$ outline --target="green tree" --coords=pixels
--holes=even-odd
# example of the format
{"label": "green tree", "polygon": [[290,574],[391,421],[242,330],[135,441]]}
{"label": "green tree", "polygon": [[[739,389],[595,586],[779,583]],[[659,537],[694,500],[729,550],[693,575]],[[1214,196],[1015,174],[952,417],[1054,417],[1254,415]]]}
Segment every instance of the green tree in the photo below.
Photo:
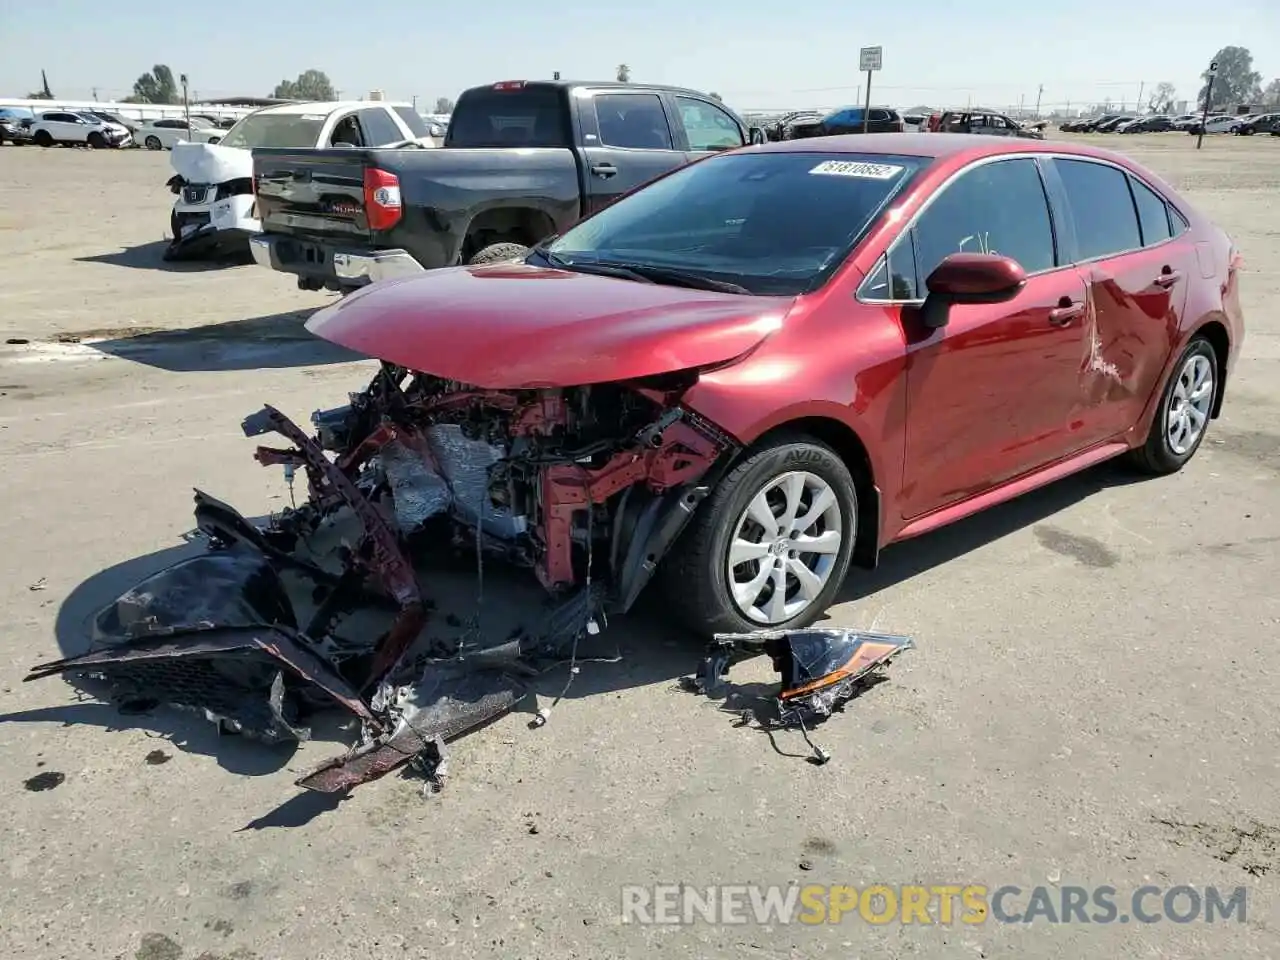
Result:
{"label": "green tree", "polygon": [[328,77],[322,70],[308,69],[302,73],[293,81],[283,80],[276,87],[273,93],[273,97],[285,99],[326,101],[336,99],[334,89]]}
{"label": "green tree", "polygon": [[616,78],[618,82],[626,83],[630,81],[631,77],[631,72],[630,68],[627,64],[623,63],[618,66],[616,72]]}
{"label": "green tree", "polygon": [[133,85],[133,96],[128,98],[129,102],[160,104],[170,104],[181,102],[171,69],[167,65],[160,64],[153,67],[152,71],[142,74]]}
{"label": "green tree", "polygon": [[446,97],[438,97],[435,103],[435,108],[434,112],[438,114],[451,114],[454,108],[454,102],[450,99]]}
{"label": "green tree", "polygon": [[[1229,108],[1239,104],[1254,102],[1260,98],[1262,75],[1253,70],[1253,59],[1249,49],[1237,46],[1228,46],[1219,50],[1213,58],[1219,68],[1213,81],[1212,102],[1207,104],[1208,109]],[[1197,96],[1197,103],[1204,109],[1210,79],[1209,70],[1202,74],[1203,85]]]}
{"label": "green tree", "polygon": [[1152,113],[1165,114],[1171,112],[1176,94],[1176,88],[1170,82],[1159,82],[1150,95],[1148,102],[1148,108]]}
{"label": "green tree", "polygon": [[1280,78],[1271,81],[1267,86],[1263,92],[1262,97],[1264,103],[1269,106],[1280,106]]}

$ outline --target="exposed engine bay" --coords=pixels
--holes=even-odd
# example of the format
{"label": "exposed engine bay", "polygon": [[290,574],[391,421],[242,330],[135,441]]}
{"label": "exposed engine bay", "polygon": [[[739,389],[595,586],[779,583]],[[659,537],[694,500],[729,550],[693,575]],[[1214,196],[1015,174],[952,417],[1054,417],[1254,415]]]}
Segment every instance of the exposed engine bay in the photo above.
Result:
{"label": "exposed engine bay", "polygon": [[[314,413],[312,436],[270,405],[243,421],[245,436],[281,435],[288,445],[258,447],[258,463],[282,467],[292,495],[296,481],[305,476],[307,497],[262,523],[252,522],[227,505],[197,490],[195,518],[207,552],[162,571],[132,589],[98,616],[89,653],[34,668],[28,680],[70,671],[104,683],[116,702],[177,705],[201,712],[224,728],[270,741],[306,739],[308,714],[322,707],[340,707],[361,721],[362,735],[352,751],[297,781],[309,789],[338,792],[416,759],[437,779],[442,773],[445,742],[513,707],[542,664],[564,662],[607,613],[629,609],[736,449],[732,440],[676,402],[688,384],[678,373],[640,382],[540,390],[482,390],[384,363],[370,385],[343,407]],[[486,562],[531,570],[542,600],[537,617],[494,636],[478,629]],[[462,633],[447,642],[433,628],[432,582],[461,566],[478,584],[475,618],[461,618]]]}

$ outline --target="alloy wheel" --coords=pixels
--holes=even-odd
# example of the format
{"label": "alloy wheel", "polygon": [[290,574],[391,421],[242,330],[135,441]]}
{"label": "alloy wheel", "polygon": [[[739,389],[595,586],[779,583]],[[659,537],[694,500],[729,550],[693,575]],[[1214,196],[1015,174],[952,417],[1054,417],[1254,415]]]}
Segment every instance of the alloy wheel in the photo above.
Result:
{"label": "alloy wheel", "polygon": [[845,535],[853,536],[853,530],[846,531],[838,497],[828,481],[809,471],[791,471],[772,478],[752,497],[738,519],[726,553],[727,580],[734,603],[745,617],[763,625],[777,625],[799,616],[815,602],[830,579]]}
{"label": "alloy wheel", "polygon": [[1166,438],[1171,452],[1176,456],[1184,456],[1195,447],[1208,421],[1214,397],[1214,372],[1211,360],[1200,352],[1189,357],[1179,372],[1166,415]]}

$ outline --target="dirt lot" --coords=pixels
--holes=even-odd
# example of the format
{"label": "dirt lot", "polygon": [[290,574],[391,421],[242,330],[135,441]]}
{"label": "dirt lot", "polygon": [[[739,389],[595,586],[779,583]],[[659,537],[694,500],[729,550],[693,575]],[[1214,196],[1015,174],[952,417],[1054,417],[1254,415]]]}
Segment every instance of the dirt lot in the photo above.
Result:
{"label": "dirt lot", "polygon": [[[1212,138],[1198,154],[1188,136],[1109,138],[1168,177],[1233,234],[1248,260],[1242,295],[1250,332],[1223,414],[1196,460],[1178,476],[1143,483],[1106,466],[939,533],[889,550],[876,574],[853,576],[833,621],[912,634],[918,643],[891,675],[816,734],[835,760],[812,767],[797,736],[771,741],[673,684],[699,654],[654,608],[609,629],[625,656],[619,665],[589,665],[543,730],[518,713],[457,744],[449,789],[425,800],[418,782],[389,776],[334,806],[296,791],[294,776],[339,749],[330,739],[281,752],[245,744],[188,715],[127,716],[76,696],[61,682],[20,683],[25,668],[76,646],[84,618],[145,572],[181,554],[195,484],[253,515],[282,505],[280,471],[257,468],[238,422],[266,399],[298,418],[363,386],[369,367],[307,337],[298,312],[326,301],[256,267],[166,269],[159,256],[169,203],[166,154],[0,148],[0,262],[4,262],[3,337],[32,342],[0,347],[0,689],[0,805],[0,957],[267,960],[498,955],[516,957],[1003,957],[1276,957],[1280,890],[1280,561],[1280,139]],[[673,883],[1014,884],[1024,891],[1008,908],[1022,910],[1032,887],[1117,887],[1120,902],[1142,885],[1249,888],[1245,922],[872,925],[854,916],[826,926],[630,926],[619,923],[621,885]],[[763,663],[733,679],[769,681]]]}

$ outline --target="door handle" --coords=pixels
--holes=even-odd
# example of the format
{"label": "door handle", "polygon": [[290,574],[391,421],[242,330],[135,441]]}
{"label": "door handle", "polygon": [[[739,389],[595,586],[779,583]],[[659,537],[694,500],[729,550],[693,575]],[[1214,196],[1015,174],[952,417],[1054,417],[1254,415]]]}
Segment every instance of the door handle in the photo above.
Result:
{"label": "door handle", "polygon": [[1086,305],[1082,302],[1073,302],[1063,297],[1058,307],[1049,311],[1049,323],[1054,326],[1065,326],[1084,314]]}
{"label": "door handle", "polygon": [[1172,286],[1181,279],[1182,275],[1180,272],[1174,271],[1166,267],[1159,276],[1155,279],[1154,283],[1163,288],[1167,288]]}
{"label": "door handle", "polygon": [[614,176],[618,173],[616,166],[611,163],[603,162],[593,164],[590,168],[592,174],[603,179],[607,179]]}

